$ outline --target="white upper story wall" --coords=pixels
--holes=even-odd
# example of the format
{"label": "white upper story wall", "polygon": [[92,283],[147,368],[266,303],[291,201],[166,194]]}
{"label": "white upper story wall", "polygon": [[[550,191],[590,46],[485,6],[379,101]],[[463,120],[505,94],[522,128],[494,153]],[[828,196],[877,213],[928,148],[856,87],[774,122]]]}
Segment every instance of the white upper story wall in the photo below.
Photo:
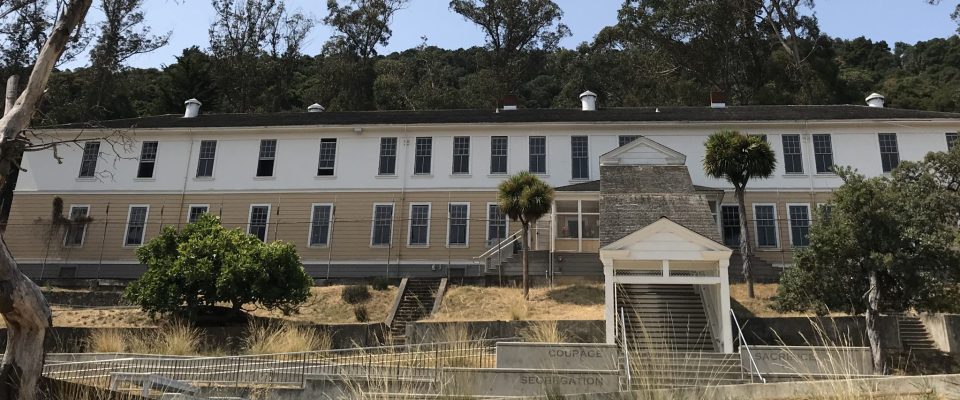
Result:
{"label": "white upper story wall", "polygon": [[[17,187],[18,192],[156,192],[307,191],[494,190],[505,175],[490,174],[491,136],[508,136],[508,173],[528,170],[530,136],[546,136],[547,145],[547,172],[542,177],[553,186],[562,186],[585,181],[572,179],[571,136],[588,136],[590,173],[587,180],[599,179],[599,156],[618,147],[619,135],[642,135],[684,154],[695,185],[728,188],[726,182],[703,175],[704,140],[719,129],[737,129],[744,133],[765,135],[778,156],[777,171],[768,179],[751,182],[750,189],[793,191],[825,191],[841,184],[834,174],[816,174],[812,134],[831,134],[834,165],[852,167],[871,177],[883,174],[878,133],[896,133],[900,160],[920,160],[927,152],[947,150],[946,133],[960,131],[960,119],[884,120],[747,122],[568,123],[384,125],[365,126],[358,133],[353,126],[292,126],[245,128],[189,128],[136,129],[134,150],[117,160],[108,145],[101,146],[96,178],[78,178],[83,150],[82,146],[62,145],[58,151],[63,163],[58,163],[51,151],[26,153]],[[801,135],[804,174],[787,174],[784,169],[782,135]],[[398,137],[396,175],[378,176],[380,138]],[[276,161],[272,178],[256,177],[260,139],[277,139]],[[335,176],[316,176],[321,138],[337,138]],[[452,174],[454,136],[470,136],[470,174]],[[432,137],[431,175],[414,175],[415,137]],[[145,141],[158,141],[154,178],[136,179],[141,145]],[[217,140],[213,177],[196,177],[201,140]],[[76,131],[63,130],[46,132],[72,137]]]}

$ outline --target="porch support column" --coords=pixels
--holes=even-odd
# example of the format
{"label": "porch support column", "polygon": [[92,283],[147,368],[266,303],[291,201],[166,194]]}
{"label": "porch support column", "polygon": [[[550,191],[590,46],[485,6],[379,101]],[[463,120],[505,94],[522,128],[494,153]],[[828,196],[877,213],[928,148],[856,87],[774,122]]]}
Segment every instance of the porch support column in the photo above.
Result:
{"label": "porch support column", "polygon": [[616,333],[617,319],[615,295],[615,278],[613,266],[604,266],[603,270],[605,279],[604,281],[605,305],[604,311],[605,317],[605,331],[606,343],[611,344],[616,344]]}
{"label": "porch support column", "polygon": [[730,290],[728,269],[729,265],[729,258],[719,260],[720,293],[720,308],[719,312],[721,324],[722,340],[723,347],[722,351],[725,353],[733,353],[732,324],[730,301]]}

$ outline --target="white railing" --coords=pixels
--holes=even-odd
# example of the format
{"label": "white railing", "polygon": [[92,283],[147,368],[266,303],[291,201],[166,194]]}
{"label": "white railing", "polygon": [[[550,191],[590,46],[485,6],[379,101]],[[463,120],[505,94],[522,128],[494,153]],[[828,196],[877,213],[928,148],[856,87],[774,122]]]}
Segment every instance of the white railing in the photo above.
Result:
{"label": "white railing", "polygon": [[766,379],[762,375],[757,365],[748,345],[747,344],[738,320],[733,310],[731,308],[730,312],[733,318],[734,323],[737,328],[741,347],[746,349],[749,360],[753,370],[762,383],[766,383]]}
{"label": "white railing", "polygon": [[509,254],[505,255],[504,252],[512,252],[514,243],[522,239],[522,230],[519,230],[509,235],[505,239],[491,247],[479,256],[473,257],[474,262],[478,264],[483,264],[486,271],[488,271],[494,267],[499,267],[505,259],[509,258]]}

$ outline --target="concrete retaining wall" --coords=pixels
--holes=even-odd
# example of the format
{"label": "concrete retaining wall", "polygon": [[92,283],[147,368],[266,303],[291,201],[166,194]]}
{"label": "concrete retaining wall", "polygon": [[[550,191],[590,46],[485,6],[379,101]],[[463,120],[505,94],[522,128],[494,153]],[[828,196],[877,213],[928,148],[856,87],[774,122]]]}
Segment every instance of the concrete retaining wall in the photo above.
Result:
{"label": "concrete retaining wall", "polygon": [[[450,326],[465,325],[468,332],[472,338],[505,338],[520,337],[522,331],[536,321],[469,321],[467,322],[415,322],[407,325],[406,337],[407,343],[415,344],[420,343],[441,342],[446,341],[443,334]],[[605,343],[604,320],[563,320],[558,322],[558,329],[566,334],[572,343]]]}
{"label": "concrete retaining wall", "polygon": [[[869,341],[866,334],[864,317],[858,316],[841,316],[837,317],[810,318],[805,317],[748,318],[740,320],[747,343],[751,345],[823,346],[851,346],[858,347],[869,346]],[[902,346],[899,337],[899,330],[896,317],[879,317],[877,323],[877,328],[880,334],[883,347],[888,351],[902,351]],[[736,327],[733,334],[736,335]]]}
{"label": "concrete retaining wall", "polygon": [[599,370],[615,370],[619,367],[618,362],[619,350],[616,345],[600,344],[572,344],[499,342],[496,346],[496,368],[568,369]]}
{"label": "concrete retaining wall", "polygon": [[952,353],[960,353],[960,315],[952,314],[931,314],[925,313],[920,315],[921,320],[939,349],[942,351]]}
{"label": "concrete retaining wall", "polygon": [[457,394],[481,394],[485,396],[533,396],[543,394],[555,395],[614,392],[620,390],[619,371],[603,371],[536,369],[488,369],[450,368],[443,371],[446,387],[456,388]]}
{"label": "concrete retaining wall", "polygon": [[[871,353],[869,347],[852,347],[846,348],[815,346],[750,346],[750,351],[740,351],[742,365],[753,373],[755,367],[766,377],[786,378],[823,377],[838,376],[846,377],[855,376],[874,375]],[[750,356],[754,361],[751,363]]]}

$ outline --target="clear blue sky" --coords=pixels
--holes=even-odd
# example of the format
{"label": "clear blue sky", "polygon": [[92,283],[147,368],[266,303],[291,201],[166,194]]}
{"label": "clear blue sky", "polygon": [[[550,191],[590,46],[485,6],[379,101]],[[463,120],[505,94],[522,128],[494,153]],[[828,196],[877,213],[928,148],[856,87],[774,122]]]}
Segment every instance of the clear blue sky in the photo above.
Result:
{"label": "clear blue sky", "polygon": [[[891,46],[898,41],[911,43],[936,37],[945,37],[956,33],[957,24],[948,17],[955,2],[944,0],[940,6],[928,6],[924,0],[817,0],[816,11],[822,30],[832,36],[847,38],[863,36],[876,40],[886,40]],[[469,47],[483,43],[483,36],[479,29],[449,10],[447,0],[412,0],[409,8],[397,12],[393,25],[394,34],[389,46],[379,51],[384,54],[417,46],[426,35],[429,44],[447,48]],[[155,32],[173,31],[169,45],[150,54],[136,56],[128,62],[133,66],[141,67],[158,66],[172,63],[183,48],[195,45],[205,49],[208,45],[208,29],[213,17],[209,0],[146,0],[145,8],[146,20]],[[584,41],[590,41],[601,28],[615,23],[621,0],[555,0],[565,12],[564,22],[572,29],[573,36],[564,40],[563,46],[571,48]],[[289,9],[297,9],[319,20],[326,14],[326,0],[287,0]],[[306,54],[317,54],[330,33],[330,29],[318,21],[305,47]],[[85,55],[63,67],[75,67],[87,63]],[[100,20],[101,10],[91,10],[91,21]]]}

